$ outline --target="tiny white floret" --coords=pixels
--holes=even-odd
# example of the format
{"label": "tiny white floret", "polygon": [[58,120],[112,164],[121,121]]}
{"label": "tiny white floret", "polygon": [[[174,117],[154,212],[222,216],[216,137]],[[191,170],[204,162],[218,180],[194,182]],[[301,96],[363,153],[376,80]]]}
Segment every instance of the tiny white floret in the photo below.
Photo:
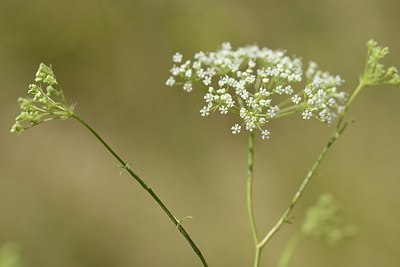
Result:
{"label": "tiny white floret", "polygon": [[235,124],[235,125],[231,127],[232,134],[236,134],[240,133],[241,129],[241,126],[239,124]]}
{"label": "tiny white floret", "polygon": [[168,86],[170,86],[170,87],[174,85],[175,83],[175,79],[173,77],[169,77],[165,84]]}
{"label": "tiny white floret", "polygon": [[262,132],[262,138],[263,140],[267,140],[271,138],[271,136],[270,132],[266,129],[264,130],[262,130],[261,134]]}
{"label": "tiny white floret", "polygon": [[178,63],[180,63],[181,62],[183,57],[181,53],[177,52],[173,55],[172,60],[173,58],[173,62]]}

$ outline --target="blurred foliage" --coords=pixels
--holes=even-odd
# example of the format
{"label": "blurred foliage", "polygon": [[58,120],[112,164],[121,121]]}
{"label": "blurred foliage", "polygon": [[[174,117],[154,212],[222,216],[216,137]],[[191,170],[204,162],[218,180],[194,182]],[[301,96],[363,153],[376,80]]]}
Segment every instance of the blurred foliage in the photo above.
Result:
{"label": "blurred foliage", "polygon": [[0,267],[22,267],[20,254],[21,254],[19,246],[15,243],[13,242],[8,242],[6,243],[1,245],[0,248]]}
{"label": "blurred foliage", "polygon": [[[205,120],[198,115],[203,101],[164,86],[169,74],[171,55],[179,50],[187,57],[200,50],[213,50],[224,41],[230,41],[234,47],[255,43],[274,49],[287,49],[289,55],[302,55],[303,61],[316,60],[322,68],[341,75],[346,81],[343,90],[352,91],[365,63],[365,42],[371,38],[392,49],[385,65],[400,65],[400,37],[398,33],[400,1],[390,0],[319,1],[281,0],[270,1],[242,0],[199,1],[181,0],[57,0],[1,0],[0,5],[0,189],[0,240],[16,240],[24,250],[24,260],[31,266],[51,267],[112,266],[198,266],[197,260],[190,249],[147,195],[124,174],[119,176],[119,168],[88,133],[73,122],[53,122],[16,137],[10,134],[9,130],[18,111],[17,97],[24,95],[40,61],[51,64],[67,98],[77,102],[76,111],[93,124],[151,185],[181,219],[190,214],[194,219],[183,222],[213,266],[249,266],[252,259],[252,243],[246,215],[245,194],[246,141],[244,136],[231,136],[228,130],[233,121],[219,119]],[[298,266],[332,266],[396,267],[400,265],[399,246],[396,237],[400,236],[398,205],[400,135],[398,89],[381,90],[377,89],[363,91],[350,110],[357,123],[351,126],[331,151],[294,214],[300,217],[320,193],[329,190],[343,204],[342,215],[359,228],[358,238],[333,250],[327,250],[320,245],[305,241],[299,248],[296,258]],[[326,141],[332,129],[312,122],[306,124],[300,119],[290,118],[271,125],[274,141],[256,145],[255,170],[255,212],[260,221],[260,231],[264,231],[276,221],[288,204],[300,181]],[[263,264],[274,265],[292,233],[301,225],[296,219],[292,227],[286,227],[268,248]]]}
{"label": "blurred foliage", "polygon": [[339,214],[339,209],[332,195],[326,193],[321,196],[320,197],[315,205],[307,209],[305,219],[302,225],[302,233],[307,236],[310,235],[322,240],[328,245],[335,245],[341,240],[346,238],[353,237],[356,233],[356,228],[351,225],[344,225],[341,218]]}

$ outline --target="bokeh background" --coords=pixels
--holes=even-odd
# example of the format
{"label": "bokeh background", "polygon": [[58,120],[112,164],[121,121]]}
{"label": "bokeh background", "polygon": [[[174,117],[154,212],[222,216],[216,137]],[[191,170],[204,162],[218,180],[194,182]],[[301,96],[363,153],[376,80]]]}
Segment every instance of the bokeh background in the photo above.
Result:
{"label": "bokeh background", "polygon": [[[385,63],[400,66],[399,0],[310,1],[292,0],[261,1],[245,0],[133,0],[129,1],[93,0],[0,0],[0,244],[17,246],[24,267],[52,267],[201,266],[195,254],[155,203],[125,172],[121,174],[116,162],[87,131],[74,121],[50,122],[17,136],[10,135],[9,130],[18,111],[16,97],[25,95],[40,61],[52,64],[68,98],[77,102],[76,111],[90,122],[154,189],[179,218],[191,215],[194,220],[185,220],[184,224],[207,258],[211,266],[252,266],[253,250],[245,203],[246,135],[232,136],[229,129],[235,120],[217,115],[205,119],[198,116],[202,101],[200,93],[188,94],[179,89],[164,86],[171,66],[171,55],[178,50],[188,57],[200,50],[214,50],[223,42],[230,41],[234,47],[254,43],[276,49],[283,48],[290,54],[303,56],[304,61],[316,60],[322,68],[341,75],[346,81],[343,89],[349,92],[355,87],[364,65],[367,39],[373,38],[392,49]],[[400,150],[399,89],[383,86],[364,91],[353,105],[350,113],[356,120],[332,149],[294,213],[294,223],[285,227],[263,252],[262,266],[274,266],[290,236],[298,230],[305,211],[323,192],[331,192],[339,203],[344,220],[358,227],[358,236],[332,249],[313,239],[304,241],[295,254],[291,266],[400,267],[400,193]],[[255,188],[256,215],[262,233],[270,228],[285,209],[301,180],[325,143],[332,129],[313,121],[304,122],[299,117],[290,117],[271,123],[272,141],[256,143]]]}

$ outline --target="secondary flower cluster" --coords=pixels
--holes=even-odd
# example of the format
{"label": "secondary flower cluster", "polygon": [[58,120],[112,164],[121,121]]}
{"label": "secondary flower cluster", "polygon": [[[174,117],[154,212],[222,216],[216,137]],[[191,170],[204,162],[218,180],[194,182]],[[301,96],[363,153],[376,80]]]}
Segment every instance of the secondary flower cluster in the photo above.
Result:
{"label": "secondary flower cluster", "polygon": [[45,64],[41,63],[35,77],[35,83],[29,85],[28,93],[32,96],[26,98],[20,97],[18,100],[20,106],[21,112],[16,118],[15,122],[11,129],[11,133],[19,133],[42,122],[57,119],[67,119],[72,115],[74,106],[67,105],[60,87],[51,68]]}
{"label": "secondary flower cluster", "polygon": [[393,85],[397,86],[400,85],[400,76],[396,67],[392,66],[387,68],[380,62],[389,52],[389,48],[385,47],[379,46],[375,40],[372,39],[367,42],[368,54],[367,64],[362,78],[365,85],[374,86],[372,85],[385,84]]}
{"label": "secondary flower cluster", "polygon": [[329,194],[324,194],[319,198],[317,204],[307,210],[306,217],[303,223],[302,228],[302,233],[306,236],[310,235],[316,237],[320,239],[329,245],[334,245],[341,240],[346,238],[353,237],[356,233],[356,228],[351,225],[345,225],[342,221],[339,213],[339,209],[333,197]]}
{"label": "secondary flower cluster", "polygon": [[287,56],[284,51],[258,47],[254,45],[241,47],[233,51],[229,43],[224,43],[219,50],[212,52],[199,52],[195,54],[193,59],[184,61],[181,53],[175,53],[172,57],[174,64],[171,70],[171,75],[166,82],[167,86],[180,85],[184,91],[191,92],[194,88],[203,90],[205,104],[200,110],[201,116],[207,116],[216,111],[224,115],[230,113],[238,114],[241,122],[232,126],[231,130],[233,134],[239,133],[243,127],[249,131],[260,130],[262,139],[270,139],[270,132],[265,127],[266,123],[276,118],[299,112],[304,120],[315,118],[323,122],[330,124],[337,115],[344,110],[344,104],[346,97],[345,93],[338,90],[343,82],[341,78],[319,70],[316,63],[310,62],[307,69],[303,70],[301,58]]}

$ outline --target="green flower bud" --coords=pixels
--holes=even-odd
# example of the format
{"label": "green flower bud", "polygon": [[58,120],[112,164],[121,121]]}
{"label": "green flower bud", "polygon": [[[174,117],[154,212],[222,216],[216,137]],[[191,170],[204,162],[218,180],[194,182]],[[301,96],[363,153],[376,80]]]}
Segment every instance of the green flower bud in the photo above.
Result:
{"label": "green flower bud", "polygon": [[[16,123],[11,127],[11,132],[15,133],[19,133],[40,123],[55,119],[67,119],[73,115],[73,106],[68,105],[65,101],[63,94],[58,84],[54,74],[51,68],[45,64],[41,63],[35,77],[35,83],[28,86],[28,93],[31,97],[20,97],[18,100],[21,112],[16,118]],[[42,88],[42,86],[46,87],[45,92]]]}

